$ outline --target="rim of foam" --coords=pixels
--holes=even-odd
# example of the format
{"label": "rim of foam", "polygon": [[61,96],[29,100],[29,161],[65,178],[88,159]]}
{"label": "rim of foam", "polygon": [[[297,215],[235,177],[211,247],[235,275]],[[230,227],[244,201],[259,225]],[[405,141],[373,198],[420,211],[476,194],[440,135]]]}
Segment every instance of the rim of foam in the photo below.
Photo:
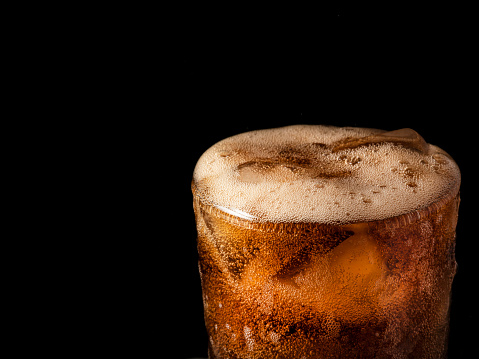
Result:
{"label": "rim of foam", "polygon": [[456,212],[460,202],[460,193],[444,197],[433,203],[425,207],[406,213],[396,216],[373,221],[340,223],[296,222],[268,222],[249,219],[224,210],[225,209],[214,205],[207,205],[203,203],[197,194],[194,182],[191,183],[192,190],[198,210],[220,218],[239,227],[266,232],[280,232],[282,233],[292,231],[296,233],[303,231],[309,233],[315,230],[318,225],[321,226],[334,227],[339,225],[348,227],[350,225],[355,226],[367,223],[377,223],[382,222],[381,226],[387,230],[398,228],[413,224],[429,217],[444,210],[453,201],[455,202]]}
{"label": "rim of foam", "polygon": [[[459,168],[451,157],[437,146],[425,144],[427,153],[422,153],[416,148],[386,142],[381,144],[369,143],[351,148],[347,146],[333,153],[334,143],[344,143],[345,138],[361,139],[391,133],[376,129],[326,126],[318,125],[295,125],[284,127],[246,132],[225,139],[210,147],[200,158],[195,168],[192,185],[194,194],[203,202],[232,217],[251,222],[306,222],[330,224],[344,224],[382,220],[421,210],[454,197],[459,193],[460,177]],[[321,148],[313,165],[321,166],[323,159],[329,156],[333,164],[353,169],[350,174],[340,178],[321,178],[322,187],[315,192],[312,200],[305,197],[307,192],[311,193],[312,183],[310,178],[298,176],[288,177],[292,182],[272,182],[288,200],[298,200],[291,211],[280,207],[273,210],[268,209],[278,201],[278,195],[270,195],[267,191],[275,187],[261,182],[244,182],[238,173],[244,164],[258,158],[258,147],[262,147],[266,154],[261,160],[270,158],[287,144],[303,145],[321,139]],[[397,168],[396,178],[388,172],[382,176],[374,175],[372,181],[370,170],[384,170],[385,166]],[[385,160],[384,149],[396,154],[389,160]],[[361,167],[355,166],[354,156],[362,156]],[[279,167],[282,172],[288,165],[268,165],[267,169]],[[319,210],[308,209],[311,204],[322,206]],[[375,197],[371,194],[376,189],[383,194]],[[381,185],[390,181],[392,190]],[[427,164],[420,169],[421,160]],[[408,187],[412,180],[418,183]],[[401,160],[405,163],[392,166]],[[290,187],[294,194],[288,193]],[[236,157],[230,154],[236,151]],[[335,206],[335,201],[341,204]]]}

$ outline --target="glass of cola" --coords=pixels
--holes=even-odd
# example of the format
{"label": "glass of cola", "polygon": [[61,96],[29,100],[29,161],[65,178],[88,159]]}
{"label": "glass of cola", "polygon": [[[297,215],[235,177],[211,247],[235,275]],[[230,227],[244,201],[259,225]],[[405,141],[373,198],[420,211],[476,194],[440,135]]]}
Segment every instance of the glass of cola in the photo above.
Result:
{"label": "glass of cola", "polygon": [[454,249],[459,200],[460,172],[454,160],[439,147],[429,144],[413,129],[403,129],[389,132],[377,129],[312,125],[298,125],[243,133],[218,142],[202,155],[194,170],[192,187],[198,235],[197,241],[205,320],[208,335],[209,358],[298,358],[446,358],[451,284],[456,271]]}

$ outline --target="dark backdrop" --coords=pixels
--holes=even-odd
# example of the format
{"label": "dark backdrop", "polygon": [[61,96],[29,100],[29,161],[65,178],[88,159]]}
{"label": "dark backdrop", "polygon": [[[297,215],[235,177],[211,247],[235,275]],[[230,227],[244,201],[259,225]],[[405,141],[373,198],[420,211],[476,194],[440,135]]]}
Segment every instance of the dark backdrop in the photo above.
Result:
{"label": "dark backdrop", "polygon": [[171,60],[160,72],[168,77],[166,93],[159,96],[161,122],[169,126],[148,135],[157,138],[162,153],[151,165],[160,170],[160,179],[168,184],[160,189],[159,204],[168,204],[168,214],[157,209],[159,226],[172,229],[159,236],[160,245],[167,243],[167,252],[161,249],[161,270],[158,300],[162,300],[163,322],[171,329],[166,336],[161,335],[160,345],[174,345],[177,358],[206,357],[208,340],[203,322],[201,288],[197,265],[196,234],[190,185],[193,170],[197,160],[205,150],[221,139],[246,131],[301,123],[369,127],[391,130],[407,127],[415,129],[429,142],[446,150],[457,162],[462,172],[461,201],[457,238],[456,257],[459,265],[453,288],[451,313],[450,358],[470,357],[473,349],[471,327],[478,318],[472,301],[477,272],[474,260],[477,247],[471,226],[473,219],[472,199],[475,195],[474,173],[476,156],[471,148],[475,143],[473,116],[469,111],[472,95],[468,89],[471,49],[467,34],[467,19],[461,20],[461,8],[404,8],[341,5],[315,11],[303,9],[289,13],[287,8],[262,11],[226,10],[220,17],[205,9],[185,8],[176,13],[166,56]]}

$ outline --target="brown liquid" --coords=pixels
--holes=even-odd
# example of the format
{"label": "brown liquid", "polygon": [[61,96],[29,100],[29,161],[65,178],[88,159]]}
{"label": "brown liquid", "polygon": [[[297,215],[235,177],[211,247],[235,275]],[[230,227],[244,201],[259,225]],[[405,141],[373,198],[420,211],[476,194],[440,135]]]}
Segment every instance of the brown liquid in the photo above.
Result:
{"label": "brown liquid", "polygon": [[446,358],[450,291],[456,268],[454,256],[455,234],[459,196],[454,194],[420,210],[386,220],[340,225],[302,222],[294,223],[254,222],[228,214],[214,206],[202,203],[193,186],[195,215],[197,219],[199,263],[202,284],[206,327],[209,337],[209,358],[393,358]]}

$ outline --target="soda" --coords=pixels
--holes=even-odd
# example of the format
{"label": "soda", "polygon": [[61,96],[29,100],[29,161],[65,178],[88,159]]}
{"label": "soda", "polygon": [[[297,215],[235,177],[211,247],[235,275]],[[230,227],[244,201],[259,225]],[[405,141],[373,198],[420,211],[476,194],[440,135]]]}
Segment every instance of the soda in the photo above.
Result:
{"label": "soda", "polygon": [[211,147],[200,159],[195,169],[192,185],[198,234],[199,267],[202,285],[205,321],[209,339],[209,358],[445,358],[447,351],[450,291],[457,264],[454,257],[455,233],[459,202],[460,172],[452,158],[439,148],[428,144],[415,131],[408,129],[389,132],[373,129],[302,125],[250,132],[228,138]]}

